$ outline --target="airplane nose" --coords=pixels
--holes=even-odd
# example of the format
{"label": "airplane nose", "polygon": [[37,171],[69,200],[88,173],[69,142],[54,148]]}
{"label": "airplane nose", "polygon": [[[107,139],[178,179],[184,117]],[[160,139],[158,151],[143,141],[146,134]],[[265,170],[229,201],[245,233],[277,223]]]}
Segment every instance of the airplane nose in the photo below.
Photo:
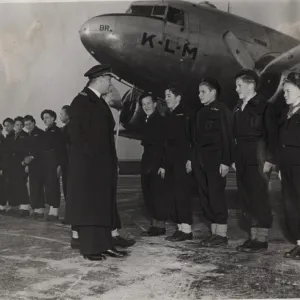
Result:
{"label": "airplane nose", "polygon": [[86,49],[92,54],[99,51],[103,50],[106,46],[109,46],[110,42],[114,39],[115,23],[116,18],[112,15],[108,16],[98,16],[90,19],[82,25],[79,31],[81,41]]}

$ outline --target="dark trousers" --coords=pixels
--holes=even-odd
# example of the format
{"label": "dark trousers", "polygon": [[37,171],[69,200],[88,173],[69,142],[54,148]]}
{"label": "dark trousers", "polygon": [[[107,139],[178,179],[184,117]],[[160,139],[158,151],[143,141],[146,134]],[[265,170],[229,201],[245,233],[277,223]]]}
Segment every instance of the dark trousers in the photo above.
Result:
{"label": "dark trousers", "polygon": [[7,177],[7,194],[9,201],[10,206],[26,205],[30,203],[29,198],[29,196],[27,186],[27,181],[28,177],[23,166],[21,164],[21,160],[17,159],[12,159],[11,165],[10,166],[10,170],[8,170]]}
{"label": "dark trousers", "polygon": [[141,185],[144,199],[147,210],[151,218],[160,221],[167,221],[168,217],[165,200],[163,197],[163,193],[164,183],[163,179],[158,175],[156,170],[156,172],[150,172],[146,174],[141,173]]}
{"label": "dark trousers", "polygon": [[300,148],[296,147],[287,147],[281,151],[281,164],[280,168],[281,174],[282,193],[284,204],[285,216],[285,220],[287,227],[292,239],[295,241],[300,240],[300,175]]}
{"label": "dark trousers", "polygon": [[54,151],[49,151],[44,153],[43,161],[44,171],[45,194],[46,198],[46,203],[51,206],[55,208],[59,208],[60,204],[61,193],[60,192],[60,181],[57,174],[57,169],[58,163]]}
{"label": "dark trousers", "polygon": [[226,181],[226,177],[222,177],[219,172],[219,166],[203,167],[205,166],[198,161],[195,161],[193,165],[193,171],[195,179],[197,184],[199,195],[200,201],[200,205],[202,209],[207,220],[212,223],[221,224],[227,224],[228,217],[228,213],[225,194]]}
{"label": "dark trousers", "polygon": [[172,163],[168,163],[165,170],[165,177],[164,181],[165,185],[165,197],[167,205],[168,213],[172,221],[178,224],[192,224],[192,209],[191,186],[191,179],[190,175],[186,173],[185,162],[177,161]]}
{"label": "dark trousers", "polygon": [[32,209],[37,209],[44,208],[45,206],[44,184],[44,175],[42,167],[43,167],[42,162],[42,160],[38,160],[33,163],[29,167],[29,175],[30,197],[30,202]]}
{"label": "dark trousers", "polygon": [[271,228],[272,224],[272,217],[271,208],[269,202],[268,184],[269,180],[269,176],[263,173],[263,163],[259,161],[258,156],[259,156],[257,143],[253,142],[238,144],[237,148],[236,171],[236,175],[238,192],[238,196],[241,202],[243,213],[246,218],[249,222],[251,227],[264,228]]}
{"label": "dark trousers", "polygon": [[67,196],[66,198],[67,190],[67,178],[68,170],[68,166],[67,162],[65,163],[63,163],[61,167],[62,173],[62,183],[64,198],[66,202]]}
{"label": "dark trousers", "polygon": [[3,173],[1,176],[0,174],[0,204],[1,206],[5,206],[7,201],[5,189],[5,178]]}
{"label": "dark trousers", "polygon": [[76,230],[77,230],[79,235],[80,251],[82,255],[86,255],[103,253],[105,251],[112,248],[112,243],[111,228],[106,227],[94,226],[76,226]]}

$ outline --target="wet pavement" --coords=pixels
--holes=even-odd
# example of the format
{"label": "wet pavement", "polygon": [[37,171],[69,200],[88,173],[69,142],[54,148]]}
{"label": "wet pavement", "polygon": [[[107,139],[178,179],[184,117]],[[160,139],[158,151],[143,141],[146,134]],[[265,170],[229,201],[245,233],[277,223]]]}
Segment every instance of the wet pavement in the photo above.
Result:
{"label": "wet pavement", "polygon": [[[208,229],[201,221],[196,198],[194,220],[195,240],[186,242],[174,243],[165,241],[164,237],[141,238],[139,234],[149,226],[141,195],[139,177],[122,176],[119,181],[118,196],[118,203],[123,225],[122,235],[135,238],[137,242],[130,250],[130,256],[121,259],[109,258],[102,262],[91,262],[82,258],[77,251],[70,248],[70,227],[58,223],[20,219],[0,215],[0,300],[30,299],[73,300],[144,300],[153,299],[161,300],[259,298],[300,298],[300,262],[283,258],[283,253],[294,246],[287,241],[282,228],[282,207],[280,195],[280,182],[274,177],[271,182],[271,200],[274,216],[274,224],[270,234],[269,250],[263,254],[251,254],[235,252],[235,247],[247,238],[247,233],[240,228],[239,217],[239,204],[236,195],[236,185],[233,173],[228,178],[227,196],[229,211],[229,244],[227,248],[220,249],[200,248],[199,239]],[[167,233],[172,233],[175,228],[173,224],[168,224]]]}

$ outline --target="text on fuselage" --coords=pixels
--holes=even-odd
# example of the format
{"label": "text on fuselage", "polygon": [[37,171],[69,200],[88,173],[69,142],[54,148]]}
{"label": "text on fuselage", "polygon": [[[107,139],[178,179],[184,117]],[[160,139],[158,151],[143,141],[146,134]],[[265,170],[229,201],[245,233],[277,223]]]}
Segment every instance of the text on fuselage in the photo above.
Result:
{"label": "text on fuselage", "polygon": [[173,48],[172,48],[170,44],[173,41],[169,39],[165,39],[165,41],[157,41],[155,40],[156,36],[155,34],[150,35],[146,32],[144,32],[142,37],[141,44],[143,46],[147,44],[151,47],[149,48],[154,48],[156,44],[160,44],[158,45],[164,46],[164,51],[169,53],[174,54],[182,48],[181,56],[184,57],[187,55],[191,55],[193,60],[197,59],[196,58],[198,49],[196,47],[190,48],[187,42],[182,46],[184,47],[179,46],[179,45]]}

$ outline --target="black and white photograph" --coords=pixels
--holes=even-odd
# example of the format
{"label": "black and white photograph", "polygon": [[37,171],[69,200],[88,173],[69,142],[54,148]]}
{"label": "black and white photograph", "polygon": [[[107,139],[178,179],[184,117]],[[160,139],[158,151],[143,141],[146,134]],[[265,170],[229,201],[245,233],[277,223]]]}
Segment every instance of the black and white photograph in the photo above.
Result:
{"label": "black and white photograph", "polygon": [[93,0],[87,1],[59,0],[0,0],[0,300],[167,300],[232,299],[300,299],[300,2],[296,0]]}

